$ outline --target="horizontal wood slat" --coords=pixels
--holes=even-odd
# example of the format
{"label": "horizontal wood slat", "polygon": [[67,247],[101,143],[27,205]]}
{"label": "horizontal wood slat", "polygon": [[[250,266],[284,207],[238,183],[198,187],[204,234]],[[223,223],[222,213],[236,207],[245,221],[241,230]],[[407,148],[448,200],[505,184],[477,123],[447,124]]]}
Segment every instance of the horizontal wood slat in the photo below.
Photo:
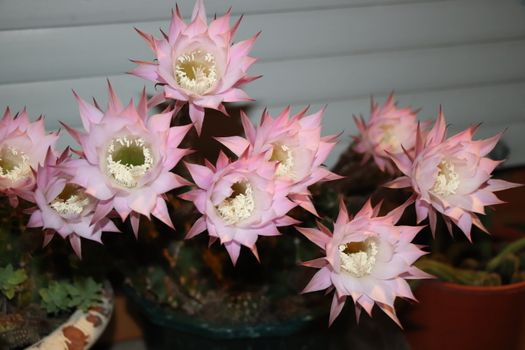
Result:
{"label": "horizontal wood slat", "polygon": [[[254,48],[254,55],[264,61],[353,54],[414,48],[457,45],[464,43],[492,41],[525,38],[525,7],[513,2],[480,1],[475,6],[469,1],[442,2],[325,10],[248,16],[240,28],[238,38],[247,38],[260,30],[264,31]],[[128,62],[129,58],[152,60],[152,54],[133,29],[133,25],[149,32],[158,32],[158,27],[166,27],[166,22],[141,23],[9,31],[0,32],[0,84],[34,81],[54,80],[117,74],[130,70],[134,65]]]}
{"label": "horizontal wood slat", "polygon": [[[178,2],[184,14],[190,14],[193,6],[194,0],[98,0],[48,0],[44,1],[24,0],[1,0],[0,5],[0,30],[65,26],[72,26],[121,22],[156,20],[168,18],[170,9]],[[210,16],[216,13],[222,13],[231,6],[234,14],[247,14],[290,11],[299,10],[314,10],[337,7],[363,7],[395,4],[445,1],[443,0],[263,0],[230,0],[226,1],[218,0],[206,0],[205,4]]]}
{"label": "horizontal wood slat", "polygon": [[[375,94],[387,93],[394,89],[401,91],[422,91],[492,83],[525,79],[525,41],[515,42],[385,53],[276,62],[260,63],[254,71],[264,74],[263,78],[250,84],[246,89],[263,106],[293,104],[326,103],[330,101]],[[68,120],[74,112],[70,89],[76,89],[82,96],[104,98],[105,80],[101,76],[77,79],[0,85],[0,106],[10,105],[18,107],[26,105],[35,112],[42,112],[54,117]],[[127,75],[110,77],[119,93],[126,99],[137,95],[145,82],[141,79]]]}
{"label": "horizontal wood slat", "polygon": [[[505,129],[504,141],[513,151],[506,166],[525,163],[525,152],[518,151],[525,149],[525,145],[523,141],[525,132],[525,98],[525,82],[518,83],[422,92],[395,94],[402,106],[410,105],[416,108],[423,108],[419,115],[421,120],[430,120],[436,117],[439,106],[443,106],[447,121],[450,125],[451,134],[476,123],[483,122],[478,135],[485,137],[493,135]],[[347,146],[351,136],[357,132],[351,114],[361,114],[368,118],[370,100],[367,96],[362,98],[347,99],[328,103],[323,126],[323,134],[327,135],[344,132],[340,143],[336,148],[328,161],[328,165],[333,165],[339,154]],[[67,122],[80,128],[80,123],[76,107],[70,100],[66,105],[71,111]],[[262,111],[261,107],[247,110],[254,123],[258,121]],[[63,133],[61,141],[61,146],[74,144],[70,137]],[[56,128],[58,124],[56,119],[49,116],[46,121],[49,128]],[[270,107],[270,113],[276,114],[286,106]],[[323,103],[311,105],[310,111],[316,111],[323,107]],[[386,95],[377,95],[376,100],[382,103]],[[294,110],[301,109],[304,105],[295,105]]]}

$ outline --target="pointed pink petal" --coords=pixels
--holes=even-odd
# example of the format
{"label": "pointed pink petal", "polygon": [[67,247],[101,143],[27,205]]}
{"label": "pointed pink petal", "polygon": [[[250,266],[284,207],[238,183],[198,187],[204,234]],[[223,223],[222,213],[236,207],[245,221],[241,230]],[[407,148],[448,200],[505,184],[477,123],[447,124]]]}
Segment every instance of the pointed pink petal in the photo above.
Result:
{"label": "pointed pink petal", "polygon": [[154,115],[148,118],[147,122],[148,128],[149,129],[153,132],[159,133],[168,131],[170,129],[170,125],[172,118],[172,113],[163,113],[165,114],[160,114]]}
{"label": "pointed pink petal", "polygon": [[206,230],[207,226],[206,224],[206,220],[204,216],[201,216],[192,226],[190,230],[186,233],[185,239],[190,239]]}
{"label": "pointed pink petal", "polygon": [[98,123],[102,120],[103,114],[100,110],[85,101],[77,95],[75,91],[72,91],[75,97],[79,106],[79,111],[82,123],[85,130],[89,132],[92,123]]}
{"label": "pointed pink petal", "polygon": [[252,253],[260,264],[260,261],[261,263],[260,258],[256,245],[254,244],[250,249]]}
{"label": "pointed pink petal", "polygon": [[190,117],[193,123],[198,135],[200,135],[202,130],[203,123],[205,112],[204,108],[199,106],[197,106],[190,102],[189,107],[189,111]]}
{"label": "pointed pink petal", "polygon": [[123,107],[122,103],[118,97],[115,93],[111,84],[109,80],[107,80],[109,94],[108,97],[108,110],[113,113],[119,113],[122,111]]}
{"label": "pointed pink petal", "polygon": [[397,316],[394,308],[393,307],[393,306],[382,303],[378,303],[378,305],[394,322],[401,328],[403,328]]}
{"label": "pointed pink petal", "polygon": [[207,189],[211,186],[213,179],[214,173],[208,168],[204,166],[199,165],[190,163],[185,163],[186,166],[192,177],[194,181],[197,186],[203,189]]}
{"label": "pointed pink petal", "polygon": [[30,228],[41,227],[43,226],[42,213],[40,210],[37,210],[32,213],[28,222],[26,225],[26,226]]}
{"label": "pointed pink petal", "polygon": [[217,159],[216,166],[217,170],[221,170],[225,168],[230,162],[229,158],[228,158],[224,152],[220,151]]}
{"label": "pointed pink petal", "polygon": [[255,35],[249,39],[242,41],[238,42],[231,47],[230,55],[232,63],[233,62],[239,61],[242,57],[247,56],[251,50],[255,41],[260,34],[260,32]]}
{"label": "pointed pink petal", "polygon": [[240,157],[246,150],[250,145],[248,141],[244,138],[239,136],[232,136],[228,137],[215,137],[215,139],[226,147],[233,152],[236,156]]}
{"label": "pointed pink petal", "polygon": [[[184,31],[186,27],[186,25],[182,19],[178,6],[176,4],[176,11],[172,11],[172,17],[169,29],[169,36],[170,44],[173,44],[172,40],[173,41],[179,37],[180,32]],[[155,49],[153,46],[153,51],[155,51]]]}
{"label": "pointed pink petal", "polygon": [[437,219],[436,213],[433,208],[430,208],[428,212],[428,216],[429,220],[430,228],[433,235],[435,238],[436,233]]}
{"label": "pointed pink petal", "polygon": [[132,230],[136,238],[138,238],[138,234],[140,222],[140,214],[138,214],[133,212],[129,215],[131,226],[132,226]]}
{"label": "pointed pink petal", "polygon": [[104,201],[99,201],[97,205],[93,216],[91,220],[91,225],[92,225],[98,222],[104,218],[110,213],[113,208],[113,204],[112,200],[106,200]]}
{"label": "pointed pink petal", "polygon": [[347,298],[346,296],[338,297],[336,292],[334,294],[331,306],[329,320],[329,326],[331,326],[342,310]]}
{"label": "pointed pink petal", "polygon": [[384,187],[397,189],[398,188],[402,188],[411,187],[412,185],[411,179],[407,176],[402,176],[400,177],[395,179],[383,185]]}
{"label": "pointed pink petal", "polygon": [[295,227],[297,230],[312,242],[317,245],[322,249],[326,249],[326,244],[330,241],[330,237],[318,229],[312,228]]}
{"label": "pointed pink petal", "polygon": [[82,258],[81,251],[81,241],[80,237],[74,234],[72,234],[69,236],[69,240],[72,247],[75,253],[80,259]]}
{"label": "pointed pink petal", "polygon": [[175,229],[172,221],[169,215],[168,209],[165,200],[163,199],[159,196],[158,198],[157,196],[156,204],[151,213],[151,214],[157,218],[169,227],[173,229]]}
{"label": "pointed pink petal", "polygon": [[522,184],[514,183],[503,180],[497,179],[491,179],[487,181],[488,186],[485,188],[488,190],[494,192],[500,191],[512,188],[520,187],[524,185]]}
{"label": "pointed pink petal", "polygon": [[196,0],[194,8],[192,14],[191,20],[192,22],[196,20],[198,18],[204,22],[206,23],[207,22],[206,13],[203,0]]}
{"label": "pointed pink petal", "polygon": [[318,268],[320,269],[328,265],[326,258],[318,258],[313,260],[307,261],[302,263],[302,265],[307,267]]}
{"label": "pointed pink petal", "polygon": [[339,207],[339,211],[338,216],[336,222],[336,224],[341,225],[346,223],[349,221],[349,217],[348,212],[346,206],[342,197],[340,199]]}
{"label": "pointed pink petal", "polygon": [[472,222],[471,215],[473,215],[469,213],[465,213],[459,220],[457,223],[458,226],[463,232],[469,240],[470,242],[471,240],[471,232]]}
{"label": "pointed pink petal", "polygon": [[42,247],[45,247],[51,242],[55,235],[51,230],[46,230],[44,233],[44,238]]}
{"label": "pointed pink petal", "polygon": [[147,62],[135,61],[131,61],[134,63],[138,64],[138,66],[131,70],[129,73],[133,75],[144,79],[147,80],[155,82],[159,80],[158,73],[158,67],[156,64]]}
{"label": "pointed pink petal", "polygon": [[254,99],[249,96],[246,92],[241,89],[236,88],[232,88],[221,94],[222,98],[224,102],[237,102],[250,101],[254,101]]}
{"label": "pointed pink petal", "polygon": [[427,218],[429,209],[428,210],[428,205],[424,202],[419,200],[415,202],[415,206],[417,219],[417,224],[421,223],[423,220]]}
{"label": "pointed pink petal", "polygon": [[445,117],[443,113],[443,110],[440,108],[438,117],[434,126],[427,135],[427,146],[430,142],[430,144],[437,144],[442,142],[445,138],[447,134],[447,126],[445,122]]}
{"label": "pointed pink petal", "polygon": [[289,198],[298,205],[314,215],[318,217],[320,217],[319,216],[311,200],[309,195],[297,194],[291,194],[290,193]]}
{"label": "pointed pink petal", "polygon": [[249,142],[253,144],[255,143],[256,133],[256,131],[254,126],[249,118],[243,110],[241,110],[241,121],[244,129],[245,135]]}
{"label": "pointed pink petal", "polygon": [[301,293],[306,293],[318,291],[326,289],[332,285],[330,277],[331,273],[328,268],[325,267],[320,270],[316,272],[308,284]]}
{"label": "pointed pink petal", "polygon": [[241,247],[240,244],[232,240],[228,242],[224,243],[224,245],[231,259],[234,266],[236,265],[240,252]]}
{"label": "pointed pink petal", "polygon": [[137,33],[144,39],[152,51],[155,51],[155,47],[154,40],[153,36],[150,35],[143,32],[137,28],[134,28]]}
{"label": "pointed pink petal", "polygon": [[484,140],[478,141],[481,143],[480,156],[484,156],[490,153],[494,148],[501,138],[503,134],[502,132],[490,138]]}

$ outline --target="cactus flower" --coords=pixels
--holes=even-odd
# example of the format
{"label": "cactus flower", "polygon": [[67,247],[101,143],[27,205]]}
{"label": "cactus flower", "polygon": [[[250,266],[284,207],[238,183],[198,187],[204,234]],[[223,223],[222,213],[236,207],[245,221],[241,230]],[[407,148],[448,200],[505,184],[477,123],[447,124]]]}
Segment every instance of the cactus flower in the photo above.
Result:
{"label": "cactus flower", "polygon": [[239,25],[240,19],[230,28],[230,11],[221,17],[214,20],[208,25],[205,8],[202,0],[197,0],[189,25],[184,22],[178,8],[173,13],[169,31],[161,39],[157,39],[150,35],[138,31],[153,51],[156,58],[155,62],[133,61],[139,65],[130,73],[162,85],[164,98],[177,101],[177,107],[189,103],[189,115],[200,135],[206,108],[212,108],[227,114],[222,102],[236,102],[253,100],[239,87],[257,78],[248,76],[246,71],[257,60],[248,55],[258,35],[246,40],[233,44],[232,40]]}
{"label": "cactus flower", "polygon": [[248,247],[259,260],[256,243],[259,236],[274,236],[279,235],[278,227],[293,224],[297,221],[285,215],[296,205],[286,197],[286,191],[282,190],[274,180],[276,164],[265,161],[263,155],[252,157],[244,157],[232,162],[221,152],[215,166],[209,163],[205,166],[194,164],[185,164],[198,187],[180,196],[194,203],[198,211],[203,214],[194,224],[185,238],[191,238],[207,229],[212,243],[218,239],[226,248],[234,265],[237,261],[242,246]]}
{"label": "cactus flower", "polygon": [[30,122],[27,112],[25,110],[13,116],[8,108],[7,108],[0,123],[0,191],[8,196],[12,206],[17,206],[18,202],[18,197],[31,201],[35,182],[33,171],[41,164],[43,164],[48,150],[53,148],[58,138],[58,132],[50,133],[46,133],[43,119],[41,116],[36,122]]}
{"label": "cactus flower", "polygon": [[101,242],[102,231],[115,232],[120,232],[108,217],[94,218],[98,200],[86,193],[85,189],[71,182],[71,177],[68,173],[67,168],[73,165],[69,156],[69,148],[58,158],[52,152],[48,152],[44,165],[38,167],[36,174],[36,187],[34,191],[34,201],[38,207],[33,210],[27,227],[42,227],[45,231],[44,245],[48,244],[57,232],[63,239],[68,239],[76,254],[81,258],[81,238]]}
{"label": "cactus flower", "polygon": [[140,215],[148,216],[153,215],[171,227],[173,227],[163,195],[167,192],[188,183],[186,180],[170,171],[189,150],[177,148],[192,125],[170,127],[172,112],[168,111],[160,114],[148,116],[147,100],[145,90],[136,108],[132,100],[128,106],[124,107],[109,84],[109,100],[108,109],[104,112],[96,106],[90,105],[75,94],[78,102],[85,133],[66,127],[70,133],[82,147],[82,158],[71,160],[71,168],[72,182],[86,189],[86,193],[98,199],[96,218],[103,217],[114,208],[124,221],[129,215],[133,230],[137,235]]}
{"label": "cactus flower", "polygon": [[449,231],[452,231],[452,223],[458,226],[470,240],[472,224],[485,231],[487,231],[476,214],[485,214],[485,207],[502,203],[496,196],[494,192],[520,186],[506,181],[491,178],[492,171],[502,162],[489,159],[486,155],[495,147],[502,134],[483,140],[473,140],[472,138],[479,126],[471,127],[447,139],[444,114],[440,111],[439,116],[431,131],[426,135],[418,129],[414,155],[406,153],[391,156],[399,169],[404,175],[386,185],[393,188],[411,187],[414,192],[415,205],[418,223],[428,217],[433,234],[436,230],[437,212],[442,215]]}
{"label": "cactus flower", "polygon": [[321,126],[324,109],[310,115],[306,115],[307,108],[290,118],[290,108],[288,107],[281,112],[275,119],[266,111],[263,112],[260,125],[256,128],[245,114],[241,113],[242,122],[246,139],[238,136],[216,138],[238,156],[242,154],[248,150],[248,154],[255,155],[262,153],[268,161],[277,162],[275,177],[282,182],[289,196],[296,204],[317,215],[316,211],[311,201],[308,187],[318,182],[340,179],[341,177],[331,172],[322,165],[337,142],[338,135],[333,135],[321,137]]}
{"label": "cactus flower", "polygon": [[306,237],[326,252],[325,256],[311,261],[305,262],[305,266],[319,269],[305,288],[302,293],[324,290],[335,290],[330,313],[329,323],[332,324],[341,311],[348,297],[354,301],[357,320],[363,308],[370,316],[374,303],[399,325],[394,306],[394,300],[399,297],[415,300],[406,280],[432,277],[413,266],[414,262],[426,253],[410,242],[422,227],[402,226],[395,226],[408,203],[383,216],[378,216],[380,206],[372,207],[369,200],[353,219],[349,217],[345,205],[341,202],[339,215],[334,225],[333,233],[320,223],[317,228],[296,228]]}
{"label": "cactus flower", "polygon": [[417,117],[417,113],[409,108],[398,108],[392,93],[383,106],[371,101],[371,110],[368,122],[365,121],[362,116],[358,117],[354,116],[354,120],[359,131],[359,135],[354,137],[355,141],[354,150],[364,155],[363,162],[365,162],[372,158],[381,171],[386,171],[394,174],[395,168],[388,154],[398,155],[403,153],[403,148],[411,153],[415,144],[415,136],[418,124]]}

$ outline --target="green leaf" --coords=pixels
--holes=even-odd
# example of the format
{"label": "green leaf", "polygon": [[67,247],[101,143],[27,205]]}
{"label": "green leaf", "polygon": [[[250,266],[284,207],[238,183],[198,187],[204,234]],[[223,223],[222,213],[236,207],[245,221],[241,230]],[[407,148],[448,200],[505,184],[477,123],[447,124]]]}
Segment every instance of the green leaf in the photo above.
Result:
{"label": "green leaf", "polygon": [[71,310],[79,308],[85,311],[86,310],[93,305],[101,302],[103,286],[90,278],[73,281],[56,281],[51,283],[48,288],[41,289],[39,293],[41,297],[42,305],[48,313],[54,313]]}
{"label": "green leaf", "polygon": [[14,297],[17,292],[21,289],[21,285],[26,281],[28,277],[24,269],[19,269],[15,270],[11,264],[8,265],[0,269],[0,291],[4,296],[10,300]]}

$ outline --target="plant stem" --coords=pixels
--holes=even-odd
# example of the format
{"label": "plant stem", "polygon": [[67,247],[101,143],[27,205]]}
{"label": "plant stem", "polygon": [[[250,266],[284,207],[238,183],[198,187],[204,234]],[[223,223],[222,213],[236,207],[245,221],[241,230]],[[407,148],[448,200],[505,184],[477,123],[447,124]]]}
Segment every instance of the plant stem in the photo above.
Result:
{"label": "plant stem", "polygon": [[525,249],[525,237],[524,237],[506,246],[500,253],[490,260],[487,264],[487,269],[488,271],[492,271],[496,270],[506,256],[509,254],[515,253],[523,249]]}

